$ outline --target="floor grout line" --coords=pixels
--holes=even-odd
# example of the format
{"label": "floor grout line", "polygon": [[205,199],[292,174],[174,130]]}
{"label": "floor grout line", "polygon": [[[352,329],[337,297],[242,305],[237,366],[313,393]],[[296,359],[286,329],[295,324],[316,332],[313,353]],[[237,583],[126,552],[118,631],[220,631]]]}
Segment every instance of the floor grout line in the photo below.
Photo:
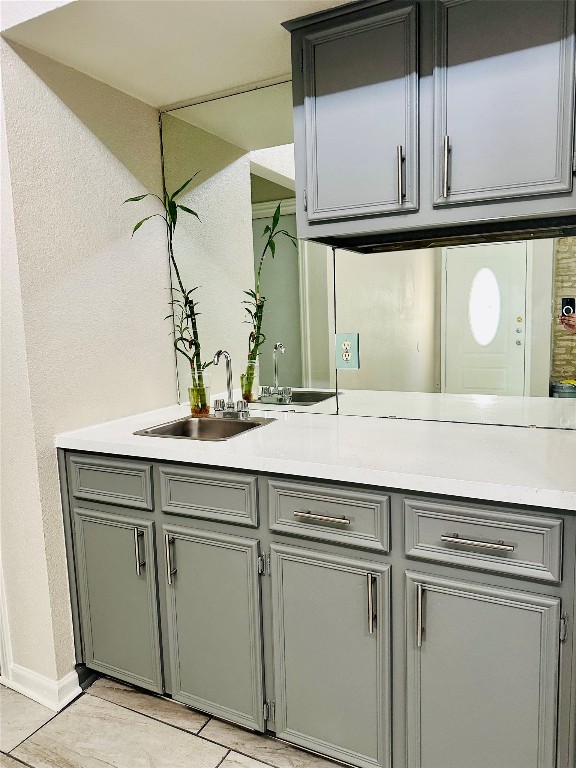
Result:
{"label": "floor grout line", "polygon": [[[10,752],[3,752],[12,757],[11,752],[16,749],[40,730],[46,725],[58,716],[65,708],[55,713],[47,720],[41,725],[29,734],[14,746],[11,748]],[[18,695],[23,695],[22,693]]]}
{"label": "floor grout line", "polygon": [[[12,749],[18,748],[50,722],[64,712],[84,695],[107,702],[118,707],[180,731],[226,750],[225,754],[214,768],[219,768],[229,755],[233,752],[261,763],[269,768],[279,768],[278,765],[256,756],[238,747],[220,743],[201,734],[204,729],[214,720],[260,738],[273,741],[289,749],[294,749],[312,757],[316,757],[336,766],[343,764],[326,757],[319,756],[304,750],[300,750],[297,746],[286,743],[269,733],[262,733],[248,729],[238,725],[219,720],[168,697],[155,695],[145,690],[133,686],[134,689],[151,698],[162,698],[184,707],[189,711],[207,716],[206,722],[195,732],[140,711],[124,704],[119,703],[90,692],[90,688],[84,690],[81,694],[53,716]],[[34,767],[10,753],[4,753],[28,768]]]}
{"label": "floor grout line", "polygon": [[[154,716],[128,706],[94,694],[90,694],[87,690],[88,695],[99,700],[105,701],[109,703],[152,720],[166,725],[193,736],[198,736],[199,731],[190,730],[166,721]],[[200,729],[204,728],[211,719],[209,715],[206,715],[208,721],[202,725]],[[190,711],[197,712],[199,711],[188,708]],[[166,700],[172,701],[170,698]],[[227,745],[219,745],[224,747]],[[181,702],[174,702],[179,704]],[[198,713],[202,715],[205,713]],[[185,707],[187,705],[181,705]]]}
{"label": "floor grout line", "polygon": [[[4,752],[0,751],[0,754],[3,754],[9,757],[16,762],[21,765],[26,766],[26,768],[35,768],[20,758],[9,753]],[[13,748],[16,749],[16,747]]]}

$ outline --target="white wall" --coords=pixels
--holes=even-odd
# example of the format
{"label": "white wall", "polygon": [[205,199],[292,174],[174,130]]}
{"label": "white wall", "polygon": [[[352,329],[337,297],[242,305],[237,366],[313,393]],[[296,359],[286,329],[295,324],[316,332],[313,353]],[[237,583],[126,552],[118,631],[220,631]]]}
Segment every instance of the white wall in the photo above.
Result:
{"label": "white wall", "polygon": [[62,431],[170,404],[175,401],[174,360],[167,314],[169,283],[164,232],[150,232],[139,240],[129,238],[137,210],[120,204],[125,198],[148,191],[161,192],[161,174],[156,110],[41,55],[1,42],[3,89],[11,185],[8,180],[7,153],[2,153],[3,266],[2,295],[2,438],[3,442],[1,532],[2,561],[14,668],[22,667],[47,685],[58,706],[56,682],[66,677],[74,667],[74,659],[62,519],[53,435]]}
{"label": "white wall", "polygon": [[[346,389],[434,392],[439,390],[437,363],[439,347],[439,274],[440,252],[436,248],[377,254],[358,254],[338,249],[336,258],[337,332],[360,332],[360,371],[339,370],[339,387]],[[344,398],[340,406],[346,407]]]}

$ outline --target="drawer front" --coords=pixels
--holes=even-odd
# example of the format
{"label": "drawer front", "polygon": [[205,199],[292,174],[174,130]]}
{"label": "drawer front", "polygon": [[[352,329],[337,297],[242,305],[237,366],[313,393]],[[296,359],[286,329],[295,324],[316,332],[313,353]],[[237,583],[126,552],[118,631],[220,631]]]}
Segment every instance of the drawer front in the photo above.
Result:
{"label": "drawer front", "polygon": [[562,534],[563,524],[562,519],[467,508],[406,498],[404,502],[406,554],[411,557],[550,582],[561,582],[562,548]]}
{"label": "drawer front", "polygon": [[153,507],[152,480],[151,464],[147,463],[87,456],[71,456],[70,461],[70,477],[72,493],[75,498],[151,511]]}
{"label": "drawer front", "polygon": [[390,509],[388,496],[303,483],[268,480],[270,529],[275,532],[388,553],[390,546]]}
{"label": "drawer front", "polygon": [[199,470],[167,466],[160,466],[161,506],[164,513],[218,521],[252,527],[258,527],[257,503],[257,480],[256,476],[224,472]]}

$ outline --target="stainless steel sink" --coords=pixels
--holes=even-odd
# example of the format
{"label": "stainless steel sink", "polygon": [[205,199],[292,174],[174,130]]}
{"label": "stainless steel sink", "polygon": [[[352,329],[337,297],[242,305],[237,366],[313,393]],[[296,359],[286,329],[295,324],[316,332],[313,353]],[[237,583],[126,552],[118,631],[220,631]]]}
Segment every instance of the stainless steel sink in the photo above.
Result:
{"label": "stainless steel sink", "polygon": [[210,441],[223,441],[272,422],[276,419],[252,418],[235,419],[210,417],[197,418],[193,417],[186,417],[171,422],[134,432],[135,435]]}
{"label": "stainless steel sink", "polygon": [[335,391],[324,391],[300,390],[292,389],[292,403],[298,405],[310,405],[319,403],[336,396]]}

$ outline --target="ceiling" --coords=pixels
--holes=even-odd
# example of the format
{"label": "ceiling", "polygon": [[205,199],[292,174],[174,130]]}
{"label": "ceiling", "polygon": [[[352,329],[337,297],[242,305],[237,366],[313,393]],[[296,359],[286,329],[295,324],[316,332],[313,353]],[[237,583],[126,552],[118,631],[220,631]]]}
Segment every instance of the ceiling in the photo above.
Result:
{"label": "ceiling", "polygon": [[293,129],[291,83],[287,82],[208,101],[174,110],[169,114],[194,125],[248,151],[258,149],[293,143]]}
{"label": "ceiling", "polygon": [[241,90],[244,85],[282,80],[290,76],[290,34],[279,25],[289,19],[344,4],[348,0],[75,0],[29,20],[6,29],[2,36],[63,63],[156,107],[164,107],[231,90]]}

